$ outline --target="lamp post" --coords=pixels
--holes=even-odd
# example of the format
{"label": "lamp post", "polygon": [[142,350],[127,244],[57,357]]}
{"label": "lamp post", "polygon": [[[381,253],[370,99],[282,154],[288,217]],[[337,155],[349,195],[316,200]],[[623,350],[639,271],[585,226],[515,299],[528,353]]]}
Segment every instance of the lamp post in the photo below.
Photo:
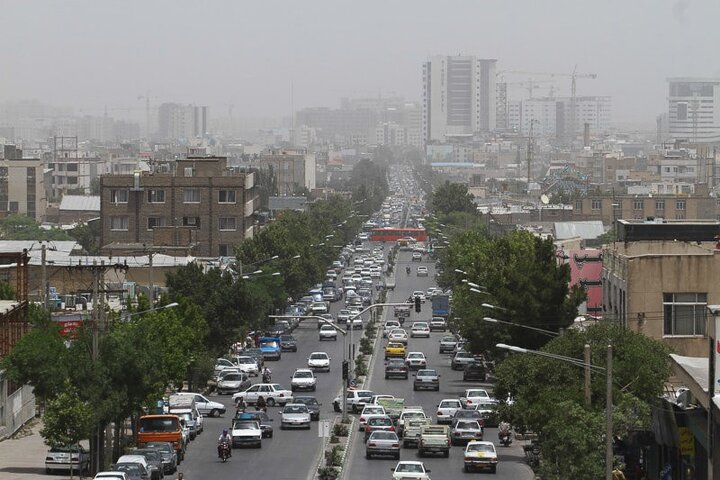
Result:
{"label": "lamp post", "polygon": [[253,266],[257,265],[274,260],[279,258],[278,254],[273,256],[266,259],[257,261],[252,263],[243,265],[243,263],[242,262],[238,260],[239,268],[239,273],[241,278],[244,278],[243,274],[243,270],[244,266]]}
{"label": "lamp post", "polygon": [[[611,345],[607,345],[607,365],[605,368],[589,364],[589,355],[585,354],[585,361],[571,357],[514,346],[498,343],[496,347],[514,352],[521,353],[531,354],[565,362],[584,368],[586,373],[585,386],[589,385],[588,377],[591,370],[599,373],[606,372],[606,402],[605,435],[605,450],[606,456],[605,480],[612,480],[613,456],[612,443],[612,432],[613,428],[612,417],[613,406],[612,393],[612,364],[613,358]],[[589,347],[586,344],[586,353]]]}
{"label": "lamp post", "polygon": [[151,312],[165,309],[174,308],[180,305],[176,302],[173,302],[166,305],[161,306],[148,309],[143,311],[135,312],[127,312],[120,316],[126,320],[129,320],[131,317]]}
{"label": "lamp post", "polygon": [[497,319],[489,317],[483,317],[483,321],[490,323],[500,324],[505,325],[531,330],[548,336],[555,337],[560,336],[560,333],[531,326],[527,325],[524,325],[507,321]]}
{"label": "lamp post", "polygon": [[506,308],[497,306],[487,303],[482,303],[481,305],[482,307],[494,310],[499,310],[507,312],[510,312],[510,310]]}

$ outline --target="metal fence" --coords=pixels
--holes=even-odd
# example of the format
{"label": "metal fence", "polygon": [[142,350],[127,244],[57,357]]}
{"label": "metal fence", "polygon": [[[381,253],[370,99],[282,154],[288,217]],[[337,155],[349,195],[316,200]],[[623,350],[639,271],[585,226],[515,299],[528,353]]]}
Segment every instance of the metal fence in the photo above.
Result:
{"label": "metal fence", "polygon": [[[25,385],[10,394],[5,398],[0,398],[0,439],[8,437],[12,435],[26,423],[36,415],[36,399],[32,389],[29,385]],[[6,391],[6,386],[1,386],[5,388],[0,388],[0,394]]]}

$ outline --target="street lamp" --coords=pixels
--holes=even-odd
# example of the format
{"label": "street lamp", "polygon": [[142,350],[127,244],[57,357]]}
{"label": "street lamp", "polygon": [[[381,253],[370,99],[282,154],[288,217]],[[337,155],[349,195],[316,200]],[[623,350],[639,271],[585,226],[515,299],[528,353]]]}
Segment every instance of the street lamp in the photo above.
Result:
{"label": "street lamp", "polygon": [[480,294],[491,295],[489,292],[483,290],[479,290],[479,289],[472,287],[474,288],[470,288],[469,291]]}
{"label": "street lamp", "polygon": [[554,337],[560,336],[560,333],[531,326],[501,320],[489,317],[483,317],[483,321],[490,323],[500,324],[522,328],[535,331],[539,333]]}
{"label": "street lamp", "polygon": [[453,270],[457,273],[460,273],[466,275],[468,275],[468,273],[460,269],[457,268]]}
{"label": "street lamp", "polygon": [[497,306],[491,304],[485,303],[484,303],[480,305],[485,308],[492,309],[500,310],[504,311],[509,312],[510,310],[506,308]]}
{"label": "street lamp", "polygon": [[129,312],[123,313],[125,314],[120,317],[124,317],[125,320],[129,320],[131,317],[155,311],[172,308],[179,306],[178,302],[173,302],[166,305],[152,308],[143,311],[135,312]]}
{"label": "street lamp", "polygon": [[[589,378],[591,369],[597,373],[606,372],[606,428],[605,437],[606,457],[605,480],[612,480],[613,455],[613,451],[612,447],[613,443],[612,436],[613,425],[612,420],[613,402],[612,397],[612,366],[613,358],[611,345],[607,345],[607,366],[605,368],[589,364],[589,356],[586,352],[585,361],[576,358],[570,357],[499,343],[495,347],[518,353],[522,353],[531,354],[565,362],[585,368],[585,376],[586,402],[588,397],[589,387]],[[587,353],[590,350],[587,344],[585,347]]]}

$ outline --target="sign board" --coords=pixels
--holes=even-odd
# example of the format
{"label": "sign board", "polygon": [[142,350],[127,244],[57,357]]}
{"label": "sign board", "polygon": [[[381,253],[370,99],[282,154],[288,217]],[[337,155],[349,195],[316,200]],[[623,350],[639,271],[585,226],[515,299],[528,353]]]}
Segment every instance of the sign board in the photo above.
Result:
{"label": "sign board", "polygon": [[318,435],[321,438],[327,438],[331,436],[331,422],[327,420],[322,420],[319,422]]}
{"label": "sign board", "polygon": [[678,427],[679,437],[679,443],[681,454],[682,456],[693,457],[695,456],[695,440],[694,436],[692,432],[689,428],[685,427]]}

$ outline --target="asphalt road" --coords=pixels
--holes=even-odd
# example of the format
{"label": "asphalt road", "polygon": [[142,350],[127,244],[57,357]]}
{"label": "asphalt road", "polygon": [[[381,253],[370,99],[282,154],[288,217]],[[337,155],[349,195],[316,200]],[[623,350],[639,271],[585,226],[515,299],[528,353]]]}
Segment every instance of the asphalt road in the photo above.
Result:
{"label": "asphalt road", "polygon": [[[262,449],[250,448],[234,449],[232,458],[224,464],[218,460],[216,450],[217,440],[224,427],[229,427],[235,410],[231,395],[219,395],[211,394],[210,399],[226,404],[228,412],[219,418],[204,418],[205,431],[190,444],[185,461],[179,466],[179,471],[184,473],[187,480],[209,480],[247,477],[271,480],[304,480],[314,473],[323,447],[322,438],[318,438],[318,422],[313,422],[310,430],[279,430],[279,407],[268,408],[268,415],[274,419],[274,438],[262,439]],[[298,344],[298,352],[283,352],[281,361],[265,363],[272,370],[272,381],[289,389],[291,377],[296,368],[306,368],[309,354],[316,351],[326,351],[331,358],[331,369],[330,373],[318,372],[317,392],[297,392],[298,395],[314,395],[321,404],[321,420],[334,418],[336,414],[333,410],[332,401],[338,394],[341,388],[341,365],[343,358],[343,341],[341,333],[336,341],[319,341],[316,320],[305,320],[293,332]],[[344,305],[344,299],[331,304],[330,312],[334,317]],[[352,343],[357,344],[362,336],[361,330],[355,330]],[[252,378],[253,384],[261,381],[257,378]],[[363,315],[366,323],[370,313]]]}
{"label": "asphalt road", "polygon": [[[440,374],[440,391],[412,391],[412,375],[408,380],[398,379],[384,379],[384,366],[382,354],[377,355],[370,378],[369,388],[376,393],[389,394],[404,399],[407,406],[422,406],[427,415],[434,417],[438,403],[444,398],[458,398],[466,388],[482,386],[491,392],[492,385],[462,381],[462,372],[450,370],[450,355],[439,354],[439,340],[443,333],[433,331],[429,339],[421,338],[408,339],[408,351],[423,351],[427,357],[428,367],[437,369]],[[413,290],[425,290],[434,285],[434,262],[411,262],[409,252],[400,252],[396,268],[396,287],[389,297],[389,302],[404,301]],[[364,479],[382,479],[391,478],[390,471],[397,464],[394,459],[380,457],[366,460],[362,435],[355,435],[350,449],[345,480]],[[521,443],[516,441],[509,447],[500,446],[497,441],[497,428],[486,428],[484,438],[495,442],[499,455],[499,464],[495,479],[530,480],[535,477],[526,463]],[[452,447],[449,458],[438,456],[419,458],[416,449],[401,449],[401,460],[421,460],[431,471],[430,477],[434,480],[465,478],[470,475],[463,472],[463,446]],[[422,313],[413,312],[404,325],[408,330],[413,321],[429,321],[432,315],[431,305],[429,299],[422,307]],[[415,271],[419,264],[428,266],[429,276],[417,278]],[[412,272],[409,276],[404,272],[407,264],[412,266]],[[385,319],[392,319],[392,309],[387,309]],[[382,348],[385,342],[380,342],[377,348]]]}

